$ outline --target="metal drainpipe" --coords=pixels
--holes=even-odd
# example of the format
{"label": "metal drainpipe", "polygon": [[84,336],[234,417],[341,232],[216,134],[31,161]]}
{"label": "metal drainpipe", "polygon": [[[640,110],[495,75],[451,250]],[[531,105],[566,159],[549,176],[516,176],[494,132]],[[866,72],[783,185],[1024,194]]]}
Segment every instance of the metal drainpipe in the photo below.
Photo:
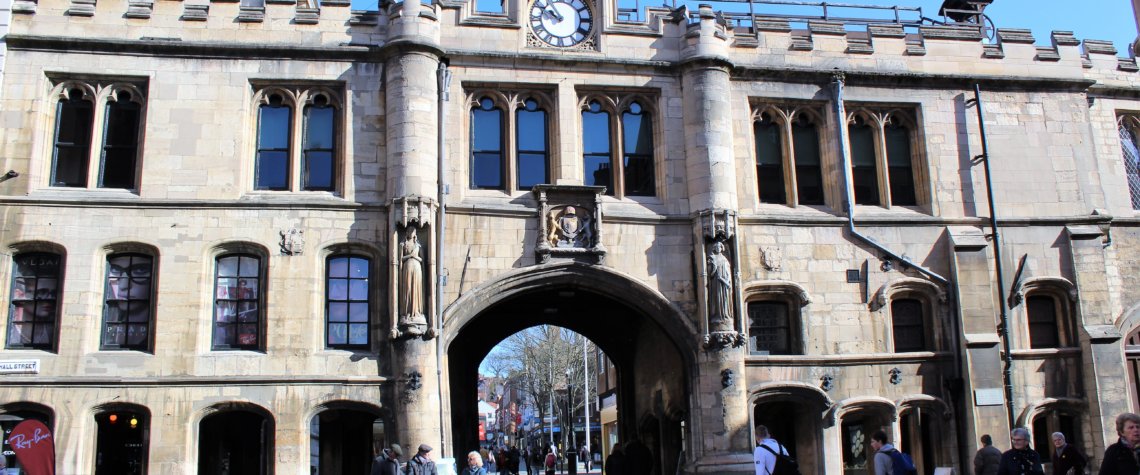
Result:
{"label": "metal drainpipe", "polygon": [[854,215],[853,178],[850,163],[846,114],[843,96],[845,79],[841,73],[837,73],[834,77],[836,100],[837,127],[840,144],[841,167],[844,175],[844,204],[847,217],[847,228],[849,233],[893,259],[899,261],[944,286],[950,285],[948,279],[887,248],[870,237],[859,232],[855,226]]}
{"label": "metal drainpipe", "polygon": [[436,247],[436,261],[437,275],[435,332],[437,376],[437,388],[439,395],[439,421],[441,432],[440,450],[442,455],[446,455],[448,451],[444,432],[445,412],[443,404],[442,371],[443,348],[442,344],[443,294],[446,276],[444,272],[443,263],[446,210],[445,197],[449,191],[445,181],[445,115],[444,104],[449,101],[449,91],[451,76],[446,58],[442,58],[437,71],[438,81],[438,93],[437,116],[438,135],[437,152],[438,156],[437,171],[437,199],[438,209]]}
{"label": "metal drainpipe", "polygon": [[1001,336],[1003,347],[1003,368],[1002,375],[1006,402],[1007,422],[1010,429],[1014,428],[1015,419],[1013,405],[1012,362],[1008,318],[1003,275],[1003,263],[1001,255],[1001,243],[995,208],[985,124],[979,84],[974,85],[974,104],[977,110],[982,152],[981,156],[984,167],[987,195],[994,246],[995,270],[997,282],[999,313],[1000,317],[998,330]]}

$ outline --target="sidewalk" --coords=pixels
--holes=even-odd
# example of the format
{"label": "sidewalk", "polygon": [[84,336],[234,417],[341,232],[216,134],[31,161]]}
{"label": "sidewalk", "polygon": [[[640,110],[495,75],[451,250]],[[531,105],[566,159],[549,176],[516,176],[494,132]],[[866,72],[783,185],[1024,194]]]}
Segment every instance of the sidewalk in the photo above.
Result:
{"label": "sidewalk", "polygon": [[[578,462],[577,467],[577,475],[589,474],[600,475],[602,470],[598,463],[588,472],[584,470],[584,464]],[[528,475],[525,466],[521,464],[518,471],[519,475]],[[569,473],[564,467],[560,467],[555,473],[559,475],[565,475]],[[534,471],[537,475],[543,475],[545,472],[539,468]],[[505,472],[497,469],[495,472],[488,471],[489,474],[501,474]]]}

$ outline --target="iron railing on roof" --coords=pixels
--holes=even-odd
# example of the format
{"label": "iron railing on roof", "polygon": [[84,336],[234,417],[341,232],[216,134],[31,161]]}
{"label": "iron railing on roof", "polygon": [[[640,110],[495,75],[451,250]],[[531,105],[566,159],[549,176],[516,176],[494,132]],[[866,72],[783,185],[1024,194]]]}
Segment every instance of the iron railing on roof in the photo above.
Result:
{"label": "iron railing on roof", "polygon": [[[690,21],[695,21],[698,4],[711,4],[725,20],[737,27],[751,28],[756,19],[772,19],[786,21],[793,26],[814,21],[840,22],[849,25],[898,25],[909,29],[924,25],[967,24],[984,25],[984,15],[979,12],[955,10],[947,10],[939,12],[938,18],[930,18],[924,15],[922,7],[856,4],[819,1],[781,0],[665,0],[661,5],[653,5],[652,0],[616,0],[617,22],[644,23],[646,7],[657,7],[674,10],[684,5],[690,9]],[[946,15],[968,13],[969,20],[958,22]]]}

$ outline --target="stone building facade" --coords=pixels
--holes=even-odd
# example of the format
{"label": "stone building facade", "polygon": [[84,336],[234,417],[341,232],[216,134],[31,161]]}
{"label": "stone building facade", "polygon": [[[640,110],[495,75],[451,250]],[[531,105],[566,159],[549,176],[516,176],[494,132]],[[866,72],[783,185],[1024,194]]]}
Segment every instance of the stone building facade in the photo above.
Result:
{"label": "stone building facade", "polygon": [[[869,473],[868,434],[883,428],[913,456],[925,474],[944,466],[966,472],[981,433],[1007,448],[1010,425],[1030,427],[1036,441],[1059,429],[1092,454],[1115,441],[1114,415],[1137,408],[1140,187],[1135,137],[1140,128],[1140,71],[1109,44],[1056,31],[1044,47],[1025,30],[999,29],[989,44],[974,24],[924,25],[883,22],[860,28],[819,20],[800,28],[777,18],[740,19],[705,6],[628,12],[609,0],[506,1],[493,13],[471,1],[385,3],[378,11],[354,11],[347,1],[14,0],[0,97],[2,217],[0,279],[8,311],[0,360],[0,426],[37,418],[53,429],[58,473],[348,473],[367,467],[375,445],[429,443],[445,456],[462,455],[476,443],[476,365],[496,342],[522,328],[545,322],[573,329],[594,340],[615,365],[619,438],[645,446],[657,473],[751,473],[753,426],[765,423],[800,458],[804,473]],[[997,237],[990,227],[990,199],[997,208]]]}

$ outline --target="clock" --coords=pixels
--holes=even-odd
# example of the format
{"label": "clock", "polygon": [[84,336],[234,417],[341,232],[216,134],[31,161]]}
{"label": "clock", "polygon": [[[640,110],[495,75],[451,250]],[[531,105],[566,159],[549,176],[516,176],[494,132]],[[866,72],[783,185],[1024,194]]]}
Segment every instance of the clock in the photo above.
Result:
{"label": "clock", "polygon": [[590,37],[594,23],[592,9],[587,0],[534,0],[529,11],[529,18],[531,29],[534,35],[544,43],[557,47],[568,47],[578,45]]}

